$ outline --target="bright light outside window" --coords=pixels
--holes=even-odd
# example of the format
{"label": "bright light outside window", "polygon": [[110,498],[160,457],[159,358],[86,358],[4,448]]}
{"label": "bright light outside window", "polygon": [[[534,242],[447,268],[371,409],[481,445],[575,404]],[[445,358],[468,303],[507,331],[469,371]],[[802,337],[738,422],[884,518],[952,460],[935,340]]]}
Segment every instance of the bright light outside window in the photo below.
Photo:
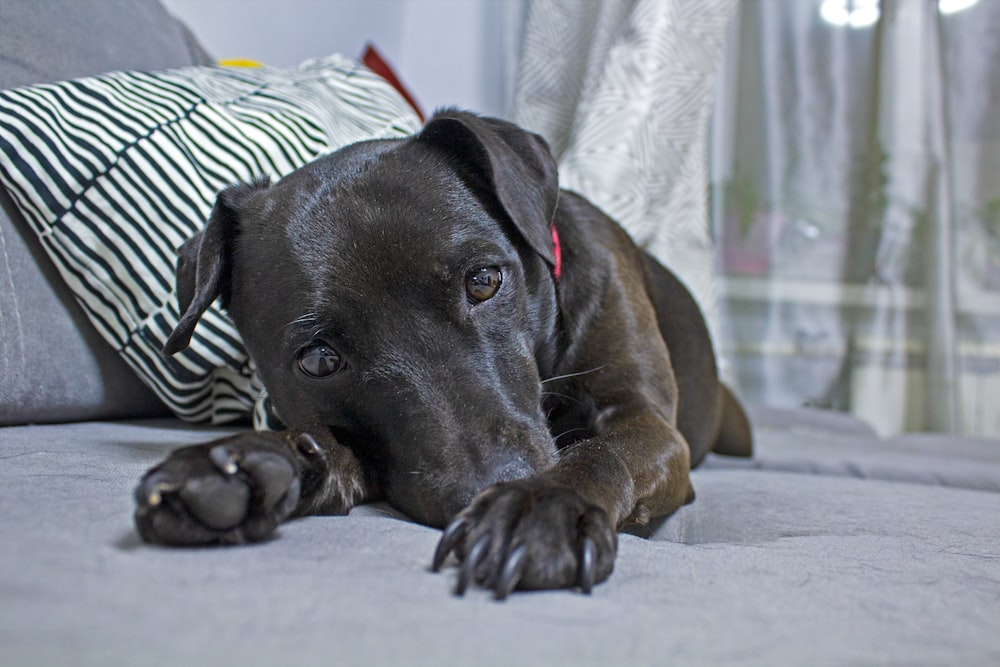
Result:
{"label": "bright light outside window", "polygon": [[820,14],[825,21],[837,26],[848,26],[854,28],[864,28],[875,24],[880,17],[879,0],[824,0],[820,8]]}
{"label": "bright light outside window", "polygon": [[939,11],[943,14],[952,14],[971,7],[979,2],[979,0],[939,0]]}
{"label": "bright light outside window", "polygon": [[[821,18],[834,26],[848,26],[852,28],[864,28],[869,27],[877,23],[881,15],[880,0],[823,0],[820,9]],[[952,14],[969,8],[977,4],[980,0],[938,0],[938,7],[940,12],[945,15]]]}

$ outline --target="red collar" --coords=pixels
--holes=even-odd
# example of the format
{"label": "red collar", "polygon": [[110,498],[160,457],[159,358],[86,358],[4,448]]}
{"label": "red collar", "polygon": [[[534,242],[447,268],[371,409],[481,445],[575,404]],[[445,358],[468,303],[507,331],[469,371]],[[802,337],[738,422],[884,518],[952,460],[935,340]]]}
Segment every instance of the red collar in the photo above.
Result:
{"label": "red collar", "polygon": [[562,269],[562,259],[560,238],[554,223],[551,227],[551,232],[554,249],[554,258],[553,275],[556,281],[560,280]]}

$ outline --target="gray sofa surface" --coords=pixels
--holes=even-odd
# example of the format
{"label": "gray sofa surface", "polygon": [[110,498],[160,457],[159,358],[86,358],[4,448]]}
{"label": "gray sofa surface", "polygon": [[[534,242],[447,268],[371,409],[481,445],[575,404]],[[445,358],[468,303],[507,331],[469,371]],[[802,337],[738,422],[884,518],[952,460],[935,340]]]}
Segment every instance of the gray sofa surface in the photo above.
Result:
{"label": "gray sofa surface", "polygon": [[[0,428],[0,665],[287,665],[291,664],[400,665],[913,664],[996,664],[1000,659],[1000,493],[823,471],[872,460],[872,448],[884,444],[849,417],[802,411],[757,411],[757,463],[712,458],[693,474],[699,499],[665,522],[650,539],[622,534],[615,573],[590,596],[568,591],[520,593],[500,604],[481,589],[453,598],[454,567],[435,575],[427,569],[439,532],[408,521],[381,503],[358,508],[349,517],[311,517],[289,522],[271,542],[230,548],[174,549],[142,545],[131,525],[131,493],[141,473],[172,448],[231,432],[162,420]],[[910,460],[894,450],[879,459],[882,469],[906,473]],[[983,465],[998,466],[1000,451],[994,443],[980,443]],[[949,446],[974,447],[976,443],[940,440],[939,458],[947,469]],[[798,439],[802,447],[789,452],[784,439]],[[814,444],[820,453],[801,466]],[[822,443],[839,442],[836,453]]]}

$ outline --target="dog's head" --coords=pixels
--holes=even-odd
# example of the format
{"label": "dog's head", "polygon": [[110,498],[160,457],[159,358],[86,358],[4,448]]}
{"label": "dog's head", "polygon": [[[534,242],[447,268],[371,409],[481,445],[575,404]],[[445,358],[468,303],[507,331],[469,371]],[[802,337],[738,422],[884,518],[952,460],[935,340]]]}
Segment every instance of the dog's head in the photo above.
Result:
{"label": "dog's head", "polygon": [[220,194],[207,226],[181,248],[177,281],[183,317],[164,348],[169,355],[187,347],[198,319],[217,297],[229,312],[261,374],[278,416],[289,426],[324,423],[373,470],[388,500],[417,520],[442,526],[482,488],[493,482],[523,477],[551,464],[556,454],[542,408],[541,376],[555,347],[555,290],[551,271],[555,259],[550,227],[559,195],[555,164],[543,140],[506,122],[447,110],[434,116],[420,133],[408,139],[361,142],[313,162],[272,185],[264,180],[229,188]]}

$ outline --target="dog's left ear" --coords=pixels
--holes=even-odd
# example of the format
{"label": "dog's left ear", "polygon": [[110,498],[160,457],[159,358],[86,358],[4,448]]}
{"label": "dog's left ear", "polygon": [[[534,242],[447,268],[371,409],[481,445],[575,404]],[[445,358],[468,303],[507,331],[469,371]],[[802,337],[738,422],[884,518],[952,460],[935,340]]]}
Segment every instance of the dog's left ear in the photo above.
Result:
{"label": "dog's left ear", "polygon": [[221,297],[223,309],[228,306],[232,248],[233,244],[240,230],[240,217],[254,197],[270,187],[268,179],[259,179],[249,183],[232,186],[219,193],[208,222],[204,228],[185,242],[178,250],[176,283],[181,316],[179,322],[164,345],[163,354],[172,355],[186,348],[189,344],[197,322],[216,299]]}
{"label": "dog's left ear", "polygon": [[556,261],[551,227],[559,196],[557,166],[545,139],[508,122],[451,109],[438,112],[430,119],[418,136],[418,140],[444,148],[468,165],[479,170],[508,216],[529,245],[553,267]]}

